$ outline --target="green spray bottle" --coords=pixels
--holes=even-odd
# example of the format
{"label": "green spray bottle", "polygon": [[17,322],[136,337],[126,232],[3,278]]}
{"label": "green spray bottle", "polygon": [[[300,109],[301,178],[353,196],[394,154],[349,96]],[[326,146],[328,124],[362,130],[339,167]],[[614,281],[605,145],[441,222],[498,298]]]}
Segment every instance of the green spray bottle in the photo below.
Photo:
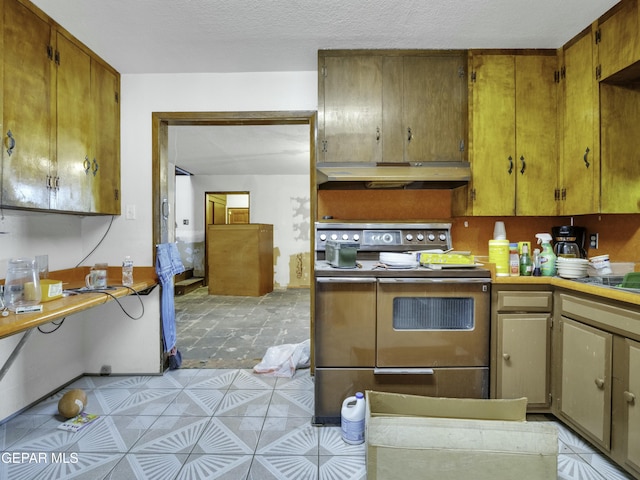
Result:
{"label": "green spray bottle", "polygon": [[540,267],[542,276],[556,276],[556,256],[553,251],[551,244],[552,236],[546,233],[539,233],[535,235],[537,239],[537,243],[542,245],[542,251],[540,255]]}

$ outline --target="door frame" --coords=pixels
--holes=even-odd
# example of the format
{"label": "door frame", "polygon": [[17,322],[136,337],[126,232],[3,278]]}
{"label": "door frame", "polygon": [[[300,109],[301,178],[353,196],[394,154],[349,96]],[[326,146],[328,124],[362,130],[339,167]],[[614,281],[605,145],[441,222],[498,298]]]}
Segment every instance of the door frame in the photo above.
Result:
{"label": "door frame", "polygon": [[209,125],[213,126],[254,125],[309,125],[310,157],[310,196],[311,216],[309,237],[311,241],[310,250],[314,251],[313,225],[316,217],[316,203],[317,199],[315,170],[316,158],[316,135],[317,111],[249,111],[245,112],[152,112],[152,206],[153,210],[152,257],[155,261],[156,244],[175,241],[175,228],[170,229],[168,224],[169,214],[168,192],[169,188],[169,177],[168,126],[198,126]]}

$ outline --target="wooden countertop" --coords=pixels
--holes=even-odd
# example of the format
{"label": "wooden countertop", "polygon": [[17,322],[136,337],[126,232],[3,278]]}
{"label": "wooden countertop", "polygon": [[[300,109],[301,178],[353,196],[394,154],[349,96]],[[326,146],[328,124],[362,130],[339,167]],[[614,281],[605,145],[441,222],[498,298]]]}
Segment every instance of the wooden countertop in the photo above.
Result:
{"label": "wooden countertop", "polygon": [[[108,290],[108,295],[104,293],[87,291],[80,294],[68,296],[42,303],[43,312],[18,315],[10,311],[8,316],[0,316],[0,339],[53,321],[75,313],[95,307],[113,300],[113,297],[122,297],[135,294],[129,289],[121,286],[121,267],[108,267],[108,285],[117,287],[112,290]],[[49,272],[49,279],[62,281],[64,290],[78,289],[85,286],[85,276],[90,271],[90,267],[78,267],[78,268]],[[137,292],[141,292],[158,284],[158,279],[154,267],[134,267],[134,283],[131,287]]]}

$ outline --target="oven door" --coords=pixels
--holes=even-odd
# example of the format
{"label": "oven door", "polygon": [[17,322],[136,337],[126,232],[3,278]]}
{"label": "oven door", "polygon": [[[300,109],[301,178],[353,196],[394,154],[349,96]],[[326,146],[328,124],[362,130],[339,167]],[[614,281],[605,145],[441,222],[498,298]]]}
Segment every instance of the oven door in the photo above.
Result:
{"label": "oven door", "polygon": [[376,373],[407,373],[423,369],[426,374],[431,367],[485,367],[489,365],[490,279],[484,278],[379,278],[377,308],[377,328]]}

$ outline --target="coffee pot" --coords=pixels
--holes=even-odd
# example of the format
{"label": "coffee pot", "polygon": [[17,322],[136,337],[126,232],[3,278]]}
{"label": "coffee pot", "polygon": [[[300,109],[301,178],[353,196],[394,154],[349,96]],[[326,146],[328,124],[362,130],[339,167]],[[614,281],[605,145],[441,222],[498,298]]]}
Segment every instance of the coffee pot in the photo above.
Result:
{"label": "coffee pot", "polygon": [[41,292],[39,275],[35,260],[30,258],[17,258],[8,260],[7,275],[6,273],[3,298],[5,307],[12,311],[22,307],[29,307],[39,304],[41,300]]}
{"label": "coffee pot", "polygon": [[552,233],[554,244],[553,249],[556,256],[559,257],[586,258],[586,253],[584,249],[584,240],[586,237],[586,231],[584,227],[568,226],[558,226],[556,227],[552,227]]}

